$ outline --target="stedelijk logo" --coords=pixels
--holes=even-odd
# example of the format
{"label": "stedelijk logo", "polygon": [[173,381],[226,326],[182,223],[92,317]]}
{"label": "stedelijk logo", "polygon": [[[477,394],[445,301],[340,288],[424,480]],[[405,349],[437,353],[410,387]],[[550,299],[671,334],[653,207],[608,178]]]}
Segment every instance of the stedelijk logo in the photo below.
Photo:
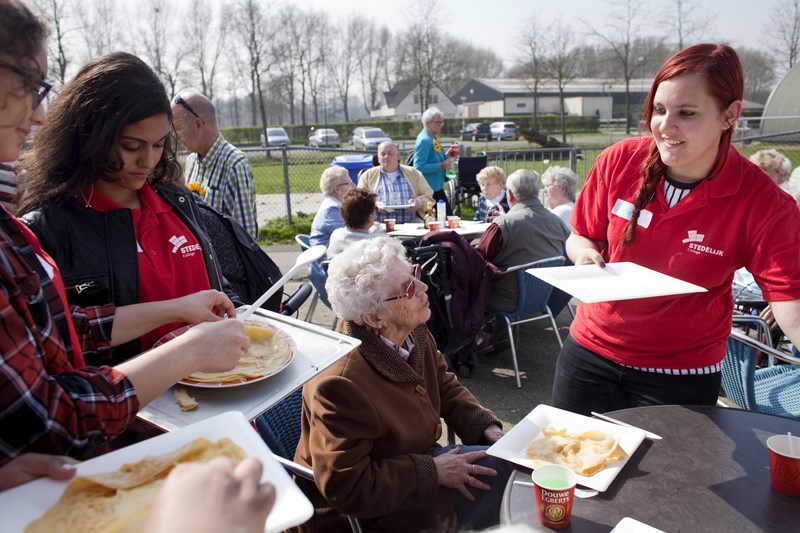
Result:
{"label": "stedelijk logo", "polygon": [[688,251],[695,254],[699,254],[703,253],[722,257],[724,254],[723,250],[718,249],[700,244],[704,241],[705,235],[700,233],[696,230],[690,230],[688,233],[688,237],[682,240],[682,243],[688,243]]}
{"label": "stedelijk logo", "polygon": [[181,246],[187,242],[188,242],[187,238],[183,235],[179,237],[174,235],[168,240],[173,246],[172,253],[177,253]]}

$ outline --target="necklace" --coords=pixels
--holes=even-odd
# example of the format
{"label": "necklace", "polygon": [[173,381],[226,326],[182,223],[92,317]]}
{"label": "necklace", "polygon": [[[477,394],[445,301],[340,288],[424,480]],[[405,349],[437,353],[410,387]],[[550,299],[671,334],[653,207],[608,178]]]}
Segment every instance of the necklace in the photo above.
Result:
{"label": "necklace", "polygon": [[82,198],[83,199],[85,203],[85,207],[87,208],[91,207],[91,201],[93,196],[94,188],[95,187],[91,186],[89,198],[88,197],[88,200],[82,190],[81,194]]}

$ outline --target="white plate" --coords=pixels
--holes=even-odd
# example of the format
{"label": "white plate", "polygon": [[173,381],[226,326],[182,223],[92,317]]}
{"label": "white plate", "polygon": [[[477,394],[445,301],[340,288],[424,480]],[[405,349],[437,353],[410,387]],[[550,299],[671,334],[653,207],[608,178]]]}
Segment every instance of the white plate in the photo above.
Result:
{"label": "white plate", "polygon": [[663,531],[636,520],[629,517],[624,517],[615,527],[610,533],[664,533]]}
{"label": "white plate", "polygon": [[398,205],[385,205],[381,208],[387,211],[391,211],[404,209],[408,209],[412,206],[409,204],[402,204]]}
{"label": "white plate", "polygon": [[[178,381],[179,384],[199,388],[209,388],[213,389],[237,387],[254,383],[267,379],[277,374],[286,368],[293,361],[296,351],[296,345],[294,340],[288,333],[268,322],[265,318],[252,315],[246,322],[253,321],[263,323],[278,334],[282,335],[286,340],[290,349],[290,357],[286,360],[282,366],[269,373],[262,376],[249,378],[238,381],[217,382],[199,381],[192,380],[188,377]],[[163,336],[154,344],[154,348],[171,340],[188,331],[191,326],[187,325],[177,329]]]}
{"label": "white plate", "polygon": [[[191,425],[179,430],[161,435],[81,463],[77,467],[77,475],[88,475],[112,471],[127,463],[139,461],[145,457],[173,451],[201,437],[213,440],[227,437],[243,448],[248,455],[258,458],[264,466],[262,482],[268,481],[276,487],[276,501],[265,525],[265,533],[279,532],[304,522],[314,513],[311,504],[272,455],[267,446],[241,413],[231,411]],[[58,481],[42,478],[0,493],[0,514],[3,518],[3,531],[9,533],[21,531],[31,522],[39,517],[57,501],[67,486],[67,481]]]}
{"label": "white plate", "polygon": [[605,269],[594,265],[583,265],[530,269],[526,271],[586,303],[591,303],[684,294],[690,293],[707,292],[705,288],[658,272],[630,262],[607,263]]}
{"label": "white plate", "polygon": [[619,440],[620,445],[627,455],[625,459],[607,466],[597,473],[589,477],[578,475],[578,484],[599,491],[605,491],[625,465],[645,437],[645,432],[638,429],[624,427],[549,406],[540,404],[499,440],[487,450],[490,455],[502,458],[528,468],[534,469],[533,461],[525,456],[525,449],[531,442],[543,436],[541,429],[549,425],[558,428],[565,428],[571,433],[578,433],[593,429],[600,430]]}

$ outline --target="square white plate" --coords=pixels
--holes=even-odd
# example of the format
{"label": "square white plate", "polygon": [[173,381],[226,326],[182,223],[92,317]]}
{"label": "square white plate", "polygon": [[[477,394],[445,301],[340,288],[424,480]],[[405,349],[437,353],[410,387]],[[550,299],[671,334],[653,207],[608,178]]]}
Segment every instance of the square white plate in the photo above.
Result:
{"label": "square white plate", "polygon": [[392,211],[396,210],[409,209],[411,206],[408,204],[402,205],[404,204],[399,204],[397,205],[384,205],[382,208],[387,211]]}
{"label": "square white plate", "polygon": [[684,294],[690,293],[707,292],[705,288],[655,271],[631,262],[621,262],[617,263],[607,263],[605,269],[594,265],[583,265],[528,269],[528,273],[541,279],[586,303],[591,303]]}
{"label": "square white plate", "polygon": [[624,517],[615,527],[610,533],[664,533],[663,531],[636,520],[629,517]]}
{"label": "square white plate", "polygon": [[566,428],[569,433],[578,433],[593,429],[600,430],[613,437],[619,439],[619,444],[626,453],[626,458],[607,466],[597,473],[589,477],[578,475],[578,484],[599,491],[605,491],[625,465],[631,456],[645,438],[645,432],[638,429],[624,427],[549,406],[541,403],[499,440],[488,449],[489,454],[534,470],[533,461],[525,456],[525,449],[531,442],[543,436],[541,429],[547,426],[553,426],[557,428]]}
{"label": "square white plate", "polygon": [[[276,501],[265,525],[265,533],[276,533],[304,522],[314,513],[311,504],[272,455],[268,447],[241,413],[230,411],[191,425],[179,430],[161,435],[81,463],[77,467],[77,475],[86,475],[112,471],[127,463],[139,461],[145,457],[170,452],[201,437],[213,440],[227,437],[243,448],[246,453],[259,459],[263,465],[262,482],[268,481],[276,487]],[[0,493],[0,514],[3,518],[3,532],[21,532],[29,523],[38,518],[58,500],[69,482],[41,478]]]}

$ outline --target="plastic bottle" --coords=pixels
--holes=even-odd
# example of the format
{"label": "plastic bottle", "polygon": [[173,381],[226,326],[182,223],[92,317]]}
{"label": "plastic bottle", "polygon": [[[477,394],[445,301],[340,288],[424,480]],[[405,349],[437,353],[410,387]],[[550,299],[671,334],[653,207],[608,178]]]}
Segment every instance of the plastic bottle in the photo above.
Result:
{"label": "plastic bottle", "polygon": [[445,229],[446,225],[446,202],[440,198],[437,203],[437,220],[441,223],[440,227]]}

